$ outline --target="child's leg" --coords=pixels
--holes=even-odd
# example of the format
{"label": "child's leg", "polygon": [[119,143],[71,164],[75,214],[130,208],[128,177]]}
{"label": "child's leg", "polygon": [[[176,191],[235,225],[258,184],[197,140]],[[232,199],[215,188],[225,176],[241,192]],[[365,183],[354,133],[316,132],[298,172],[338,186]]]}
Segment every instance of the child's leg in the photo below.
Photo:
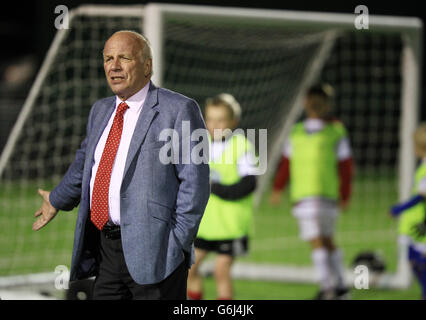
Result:
{"label": "child's leg", "polygon": [[197,248],[195,248],[195,255],[196,259],[195,262],[190,269],[188,274],[187,289],[187,294],[189,299],[194,300],[201,300],[203,297],[202,276],[199,273],[199,267],[201,263],[207,255],[208,251]]}
{"label": "child's leg", "polygon": [[344,274],[343,255],[342,251],[336,246],[334,242],[333,237],[323,237],[323,242],[328,251],[329,259],[329,263],[332,274],[335,276],[337,289],[343,289],[346,287],[344,281]]}
{"label": "child's leg", "polygon": [[225,254],[218,254],[216,258],[216,263],[215,268],[214,275],[216,282],[217,296],[219,300],[233,300],[233,292],[231,274],[231,267],[234,259],[231,255]]}
{"label": "child's leg", "polygon": [[343,255],[342,250],[337,247],[334,241],[335,228],[338,215],[337,207],[330,206],[327,210],[322,211],[319,216],[320,229],[321,239],[325,248],[327,249],[328,255],[328,262],[332,279],[333,277],[335,281],[334,286],[335,286],[339,294],[347,291],[345,284],[344,277],[344,272]]}
{"label": "child's leg", "polygon": [[422,299],[425,300],[426,300],[426,265],[423,264],[420,276],[419,278],[421,287],[422,289]]}
{"label": "child's leg", "polygon": [[422,294],[422,299],[425,300],[426,300],[426,269],[424,265],[419,265],[417,261],[411,261],[411,264],[413,272],[415,275],[421,286]]}
{"label": "child's leg", "polygon": [[310,240],[312,250],[311,254],[311,258],[319,280],[321,291],[325,291],[324,292],[332,290],[333,285],[332,276],[330,270],[328,259],[328,252],[324,245],[322,240],[319,236]]}
{"label": "child's leg", "polygon": [[412,269],[412,270],[420,284],[422,289],[422,299],[426,301],[426,257],[421,255],[421,253],[411,246],[410,245],[409,252],[409,259]]}
{"label": "child's leg", "polygon": [[312,217],[310,218],[298,218],[300,235],[301,239],[310,243],[311,247],[311,257],[313,264],[320,286],[320,291],[322,292],[331,291],[332,287],[332,280],[329,267],[328,260],[328,253],[324,245],[320,236],[320,222],[318,217]]}

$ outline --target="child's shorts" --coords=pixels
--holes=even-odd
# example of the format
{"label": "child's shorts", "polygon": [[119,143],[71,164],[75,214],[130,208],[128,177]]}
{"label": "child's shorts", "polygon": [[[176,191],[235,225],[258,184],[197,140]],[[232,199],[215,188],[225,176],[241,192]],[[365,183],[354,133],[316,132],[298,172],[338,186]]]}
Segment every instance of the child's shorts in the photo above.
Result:
{"label": "child's shorts", "polygon": [[219,254],[223,254],[228,255],[235,257],[236,256],[245,255],[248,251],[248,236],[243,236],[245,237],[235,239],[223,240],[207,240],[200,238],[196,238],[194,242],[195,248],[211,252],[215,252]]}
{"label": "child's shorts", "polygon": [[332,237],[335,232],[336,223],[338,215],[338,208],[335,202],[319,199],[307,199],[292,208],[293,215],[297,218],[299,226],[299,234],[301,239],[305,241],[309,241],[319,237]]}
{"label": "child's shorts", "polygon": [[335,226],[337,218],[337,215],[332,213],[324,212],[313,217],[305,218],[298,218],[299,228],[299,234],[301,239],[305,241],[309,241],[319,237],[332,237],[335,232]]}

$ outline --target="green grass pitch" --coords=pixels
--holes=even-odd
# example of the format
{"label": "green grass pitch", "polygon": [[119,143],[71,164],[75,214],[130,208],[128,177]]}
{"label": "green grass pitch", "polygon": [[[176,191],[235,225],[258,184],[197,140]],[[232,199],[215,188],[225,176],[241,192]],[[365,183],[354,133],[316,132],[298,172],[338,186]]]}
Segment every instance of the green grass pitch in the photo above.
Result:
{"label": "green grass pitch", "polygon": [[[18,184],[5,183],[0,188],[0,224],[2,228],[0,235],[0,276],[54,271],[57,265],[70,265],[70,261],[77,210],[70,212],[60,212],[56,218],[41,231],[35,232],[31,230],[34,212],[40,207],[41,199],[37,193],[37,186],[50,190],[53,184],[44,182],[34,183],[27,183]],[[349,268],[355,256],[362,251],[371,250],[379,252],[383,257],[390,272],[396,271],[396,222],[387,215],[388,207],[397,200],[397,186],[394,174],[378,171],[357,172],[350,208],[345,212],[341,213],[338,221],[336,238],[337,244],[344,250],[345,264]],[[277,207],[270,207],[267,194],[254,215],[254,232],[250,242],[250,252],[246,257],[237,258],[239,262],[297,265],[310,266],[310,252],[308,244],[301,241],[298,236],[297,220],[291,216],[287,191],[283,197],[281,205]],[[240,299],[310,299],[318,288],[313,284],[294,284],[275,282],[251,281],[238,279],[234,281],[235,287],[235,298]],[[352,299],[418,299],[420,295],[420,286],[415,282],[408,290],[380,290],[371,288],[367,290],[352,290]],[[216,299],[214,280],[210,277],[205,279],[205,299]]]}

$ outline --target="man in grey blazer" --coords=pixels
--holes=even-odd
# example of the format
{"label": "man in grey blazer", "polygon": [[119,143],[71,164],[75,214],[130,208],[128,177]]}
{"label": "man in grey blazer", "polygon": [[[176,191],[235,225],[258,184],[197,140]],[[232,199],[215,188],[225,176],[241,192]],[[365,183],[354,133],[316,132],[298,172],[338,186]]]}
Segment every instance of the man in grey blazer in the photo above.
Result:
{"label": "man in grey blazer", "polygon": [[151,82],[152,70],[152,51],[146,38],[133,31],[119,31],[111,36],[105,44],[103,53],[105,74],[109,85],[115,95],[95,102],[89,114],[86,136],[76,154],[75,159],[61,181],[51,192],[39,189],[43,202],[41,208],[34,213],[37,218],[33,225],[33,230],[38,230],[54,218],[59,210],[68,211],[79,205],[72,258],[70,281],[96,276],[93,296],[98,299],[185,299],[188,269],[194,260],[193,242],[210,193],[209,180],[208,151],[203,147],[197,154],[205,161],[182,161],[185,152],[170,151],[179,156],[171,162],[161,161],[160,156],[168,142],[160,140],[162,131],[171,129],[178,133],[179,141],[174,140],[173,148],[182,148],[187,143],[189,152],[203,140],[207,144],[206,135],[198,139],[182,135],[182,125],[190,125],[190,132],[206,129],[199,107],[195,101],[175,92],[157,87]]}

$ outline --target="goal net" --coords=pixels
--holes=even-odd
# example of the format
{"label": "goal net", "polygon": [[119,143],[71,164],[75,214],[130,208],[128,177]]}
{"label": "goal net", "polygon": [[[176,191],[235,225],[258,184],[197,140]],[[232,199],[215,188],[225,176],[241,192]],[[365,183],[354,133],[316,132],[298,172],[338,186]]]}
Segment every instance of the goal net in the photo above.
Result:
{"label": "goal net", "polygon": [[[326,81],[335,88],[336,94],[334,113],[348,128],[356,169],[351,208],[340,216],[337,228],[337,244],[343,248],[349,283],[354,279],[353,261],[362,252],[371,251],[384,258],[387,272],[377,277],[372,273],[370,286],[405,287],[411,282],[404,244],[398,242],[396,223],[387,216],[389,206],[397,201],[408,197],[415,165],[411,137],[417,121],[421,32],[421,24],[417,19],[371,16],[369,29],[355,29],[355,15],[232,8],[216,8],[197,6],[147,5],[143,30],[153,44],[161,63],[153,64],[157,69],[155,82],[195,98],[202,104],[206,97],[222,92],[231,92],[242,105],[242,119],[240,125],[243,129],[267,129],[267,172],[258,178],[259,187],[256,193],[255,233],[251,241],[250,254],[234,267],[234,275],[258,279],[315,282],[315,273],[311,267],[309,246],[299,239],[297,221],[291,216],[288,192],[280,208],[272,208],[268,203],[272,180],[281,157],[284,142],[293,124],[301,119],[303,95],[308,87],[316,81]],[[259,150],[259,141],[253,141]]]}
{"label": "goal net", "polygon": [[[340,216],[337,228],[337,242],[343,248],[349,276],[353,273],[352,262],[356,255],[367,250],[379,252],[387,263],[387,273],[377,284],[386,286],[403,287],[410,281],[402,246],[398,246],[396,223],[386,216],[389,205],[408,196],[415,164],[411,144],[411,134],[417,120],[421,24],[415,19],[402,18],[370,17],[370,29],[355,30],[354,15],[306,13],[286,11],[150,4],[146,6],[127,7],[83,6],[70,13],[70,29],[58,32],[0,159],[0,224],[5,227],[0,237],[0,276],[45,272],[53,272],[58,265],[69,266],[76,212],[61,212],[55,220],[39,232],[31,231],[32,215],[41,203],[37,193],[37,186],[49,190],[58,182],[72,161],[84,134],[88,113],[94,101],[111,94],[104,77],[101,52],[106,39],[116,30],[127,29],[143,32],[150,40],[154,50],[154,83],[192,97],[203,107],[206,98],[224,92],[232,93],[240,103],[243,111],[240,126],[244,129],[267,129],[267,172],[258,177],[257,206],[255,217],[255,232],[250,242],[249,256],[239,259],[233,270],[235,276],[257,279],[300,281],[315,281],[310,264],[309,247],[299,239],[297,223],[290,213],[288,193],[279,208],[272,208],[267,201],[276,167],[281,157],[282,145],[292,126],[302,115],[302,97],[308,86],[320,80],[329,82],[336,90],[335,114],[348,128],[356,166],[356,172],[350,209]],[[259,141],[253,141],[259,150]]]}

